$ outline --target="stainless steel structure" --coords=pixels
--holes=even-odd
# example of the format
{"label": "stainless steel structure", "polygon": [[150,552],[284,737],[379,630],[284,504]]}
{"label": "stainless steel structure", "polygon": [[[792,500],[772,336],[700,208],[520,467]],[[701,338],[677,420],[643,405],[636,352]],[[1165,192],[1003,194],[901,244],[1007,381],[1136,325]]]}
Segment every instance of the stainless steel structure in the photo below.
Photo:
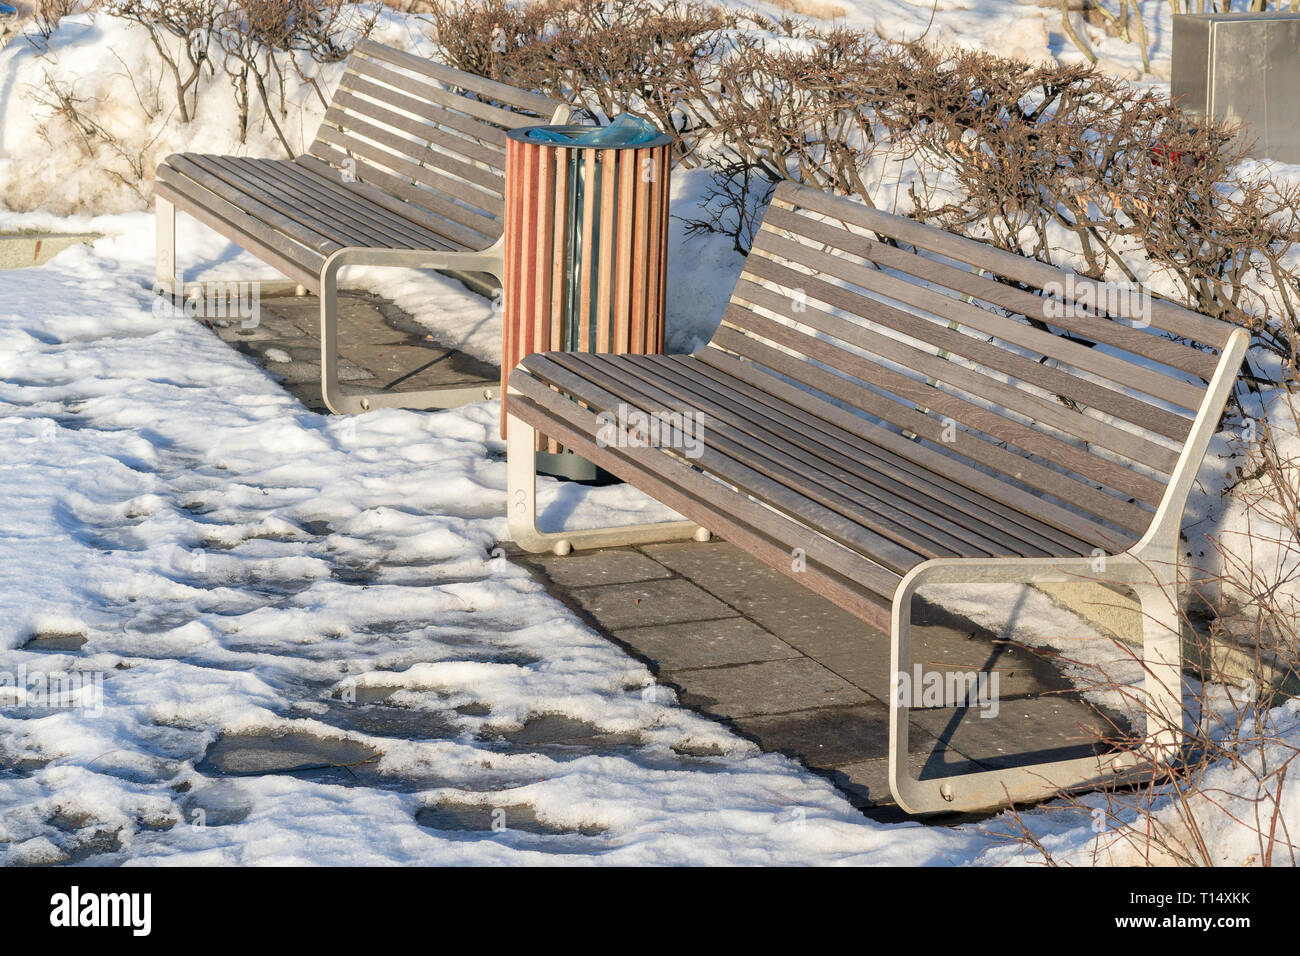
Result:
{"label": "stainless steel structure", "polygon": [[1243,134],[1253,156],[1300,164],[1300,13],[1236,13],[1174,16],[1171,96],[1190,112],[1244,124]]}

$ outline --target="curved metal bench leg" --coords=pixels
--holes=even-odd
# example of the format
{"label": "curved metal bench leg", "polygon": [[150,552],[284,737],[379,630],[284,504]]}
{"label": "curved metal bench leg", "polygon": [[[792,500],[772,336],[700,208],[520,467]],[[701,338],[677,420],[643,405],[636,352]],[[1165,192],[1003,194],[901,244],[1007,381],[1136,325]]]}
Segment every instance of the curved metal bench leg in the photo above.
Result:
{"label": "curved metal bench leg", "polygon": [[397,392],[374,390],[349,394],[343,393],[339,377],[338,322],[338,272],[347,265],[367,265],[414,268],[454,268],[467,271],[488,273],[499,278],[503,270],[498,245],[478,253],[449,253],[441,255],[431,251],[346,249],[336,251],[326,261],[322,270],[320,287],[321,339],[321,385],[324,404],[334,414],[353,414],[383,408],[403,408],[423,410],[447,409],[500,397],[500,387],[496,384],[451,387]]}
{"label": "curved metal bench leg", "polygon": [[508,527],[512,540],[526,551],[538,553],[550,550],[561,556],[576,550],[694,539],[698,541],[709,541],[710,533],[695,522],[686,520],[605,528],[543,533],[537,528],[536,483],[536,431],[532,426],[513,415],[507,414],[507,505]]}
{"label": "curved metal bench leg", "polygon": [[1059,559],[1048,565],[1035,559],[942,559],[921,565],[904,577],[894,598],[892,617],[890,720],[890,789],[902,809],[913,814],[986,810],[1017,803],[1048,799],[1063,792],[1131,782],[1164,773],[1177,758],[1182,744],[1181,635],[1175,585],[1157,583],[1150,563],[1124,553],[1110,558],[1105,582],[1127,585],[1137,594],[1144,620],[1142,711],[1148,716],[1143,745],[1138,751],[1127,751],[921,780],[912,773],[908,761],[909,702],[906,689],[911,667],[910,640],[912,599],[921,584],[993,583],[1022,584],[1099,580],[1090,559]]}

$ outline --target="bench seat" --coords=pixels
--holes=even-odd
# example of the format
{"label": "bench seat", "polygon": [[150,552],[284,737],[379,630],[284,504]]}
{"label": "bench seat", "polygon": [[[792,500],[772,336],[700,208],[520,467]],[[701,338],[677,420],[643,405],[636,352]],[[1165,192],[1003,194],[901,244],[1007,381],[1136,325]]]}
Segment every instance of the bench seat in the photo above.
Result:
{"label": "bench seat", "polygon": [[[718,478],[718,486],[699,496],[683,491],[659,498],[728,540],[742,535],[779,552],[779,561],[788,564],[793,550],[800,547],[823,591],[885,629],[891,600],[903,575],[927,559],[943,557],[1083,556],[1099,547],[1118,548],[1125,540],[1114,531],[1085,524],[1077,515],[1030,495],[1021,499],[1023,512],[1005,502],[1018,499],[1014,488],[978,472],[962,476],[988,494],[952,481],[954,465],[917,443],[798,390],[765,371],[743,365],[721,351],[708,349],[692,356],[594,356],[582,353],[538,353],[525,358],[511,383],[520,393],[510,401],[512,413],[616,474],[630,464],[618,460],[621,450],[599,447],[588,424],[601,412],[616,416],[619,406],[652,414],[667,411],[687,414],[700,423],[701,455],[686,460],[696,476]],[[640,468],[668,484],[680,467],[677,457],[662,452],[643,456]],[[554,433],[560,421],[572,429],[562,438]]]}
{"label": "bench seat", "polygon": [[282,160],[200,154],[176,154],[159,169],[155,190],[178,208],[252,245],[266,243],[263,255],[279,257],[273,264],[315,293],[319,291],[320,273],[329,254],[344,248],[471,251],[487,247],[491,240],[480,236],[473,247],[457,236],[448,236],[448,224],[410,204],[380,202],[384,195],[359,183],[341,181],[336,170],[310,165],[305,159]]}

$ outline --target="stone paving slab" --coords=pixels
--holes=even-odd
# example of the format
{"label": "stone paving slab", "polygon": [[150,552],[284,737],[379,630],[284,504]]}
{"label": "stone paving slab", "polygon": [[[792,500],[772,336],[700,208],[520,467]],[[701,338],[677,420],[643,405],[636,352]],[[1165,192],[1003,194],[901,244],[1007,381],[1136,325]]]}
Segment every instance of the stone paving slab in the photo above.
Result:
{"label": "stone paving slab", "polygon": [[[913,624],[911,658],[914,665],[919,663],[925,672],[941,675],[975,673],[997,674],[999,694],[1004,698],[1067,691],[1072,687],[1047,658],[1005,643],[993,643],[987,633],[964,627]],[[890,641],[884,632],[864,632],[851,649],[840,650],[830,647],[816,657],[828,667],[881,699],[886,699],[889,692]]]}
{"label": "stone paving slab", "polygon": [[1055,696],[1000,700],[995,715],[984,717],[979,707],[918,709],[911,710],[911,724],[925,729],[929,734],[949,741],[954,748],[987,766],[1011,766],[1050,759],[1058,760],[1087,755],[1096,751],[1095,742],[1116,732],[1106,721],[1073,699]]}
{"label": "stone paving slab", "polygon": [[572,588],[601,585],[633,583],[671,577],[672,571],[642,553],[629,551],[580,552],[561,557],[552,555],[537,556],[535,562],[555,584],[561,587]]}
{"label": "stone paving slab", "polygon": [[778,714],[850,704],[864,704],[872,700],[867,694],[811,658],[798,658],[671,672],[666,675],[669,680],[682,685],[681,702],[718,717],[735,718],[763,714]]}
{"label": "stone paving slab", "polygon": [[736,616],[736,611],[727,604],[681,577],[663,580],[580,588],[572,590],[573,599],[603,627],[611,631],[638,625],[682,624]]}
{"label": "stone paving slab", "polygon": [[697,624],[688,628],[677,625],[646,626],[613,631],[613,636],[621,643],[634,648],[659,673],[802,657],[800,652],[753,622],[740,617],[731,617]]}
{"label": "stone paving slab", "polygon": [[[888,709],[882,702],[867,698],[860,703],[842,707],[826,707],[783,714],[766,714],[741,718],[735,721],[735,726],[766,749],[798,757],[810,765],[836,767],[870,759],[886,757],[888,753]],[[927,752],[942,746],[937,739],[918,727],[909,734],[909,750]]]}

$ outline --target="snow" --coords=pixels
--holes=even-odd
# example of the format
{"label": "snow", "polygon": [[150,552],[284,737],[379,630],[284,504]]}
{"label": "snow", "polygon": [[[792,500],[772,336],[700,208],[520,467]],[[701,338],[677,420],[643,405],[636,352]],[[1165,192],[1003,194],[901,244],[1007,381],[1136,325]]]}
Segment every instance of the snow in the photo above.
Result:
{"label": "snow", "polygon": [[[0,274],[0,515],[0,673],[68,671],[94,677],[74,708],[24,709],[0,681],[0,863],[361,864],[514,862],[1004,864],[1036,861],[1007,840],[1007,818],[950,829],[866,820],[825,780],[686,709],[642,665],[596,635],[495,548],[505,538],[503,445],[496,436],[496,402],[425,415],[391,410],[338,419],[307,412],[259,369],[190,319],[158,309],[151,297],[153,223],[130,163],[146,171],[174,149],[276,156],[279,145],[259,123],[242,147],[234,139],[234,108],[221,79],[204,80],[201,120],[186,127],[148,106],[153,77],[144,32],[106,15],[68,17],[44,53],[20,39],[0,52],[0,229],[38,228],[102,233],[93,247],[71,247],[44,267]],[[1067,648],[1079,665],[1106,666],[1120,685],[1140,680],[1140,670],[1100,631],[1036,594],[966,588],[943,602],[1008,639]],[[383,292],[447,343],[495,359],[501,332],[496,310],[448,279],[409,270],[354,269],[346,283]],[[669,349],[685,352],[708,340],[741,265],[727,240],[689,242],[673,219]],[[1055,10],[989,0],[942,1],[926,39],[1071,61]],[[661,520],[672,513],[629,487],[590,489],[542,481],[543,522],[588,526]],[[792,2],[751,7],[826,16],[894,38],[920,37],[931,17],[930,2]],[[349,771],[245,774],[213,772],[220,748],[279,735]],[[189,280],[274,278],[271,270],[182,215],[178,245]],[[1024,820],[1058,861],[1096,861],[1099,834],[1067,803],[1024,813]],[[57,129],[35,95],[46,76],[74,91],[122,147],[85,150]],[[1194,534],[1245,527],[1246,507],[1208,484],[1193,504]],[[1211,813],[1205,828],[1218,863],[1259,862],[1257,835]],[[419,814],[448,809],[505,810],[504,832],[457,831],[421,824]],[[1168,71],[1168,7],[1145,0],[1155,76]],[[375,34],[380,41],[427,49],[419,23],[389,12]],[[578,731],[587,742],[557,750],[527,744],[527,731],[551,721]],[[1137,49],[1080,27],[1115,71],[1137,70]],[[1207,781],[1229,793],[1252,793],[1250,761],[1212,768]],[[306,141],[321,111],[306,87],[292,86],[297,146]],[[1268,714],[1286,745],[1256,754],[1274,760],[1300,740],[1295,702]],[[675,208],[698,204],[708,173],[678,169],[672,185]],[[1242,451],[1221,435],[1207,472],[1228,471]],[[1281,537],[1272,564],[1291,575],[1295,545]],[[883,162],[872,173],[891,188],[907,171]],[[39,646],[75,634],[86,641],[77,653]],[[1108,846],[1103,862],[1136,862],[1135,851]],[[1166,800],[1150,810],[1176,829],[1178,810]],[[1300,820],[1296,787],[1284,794],[1284,818]],[[552,833],[507,825],[532,816]]]}

